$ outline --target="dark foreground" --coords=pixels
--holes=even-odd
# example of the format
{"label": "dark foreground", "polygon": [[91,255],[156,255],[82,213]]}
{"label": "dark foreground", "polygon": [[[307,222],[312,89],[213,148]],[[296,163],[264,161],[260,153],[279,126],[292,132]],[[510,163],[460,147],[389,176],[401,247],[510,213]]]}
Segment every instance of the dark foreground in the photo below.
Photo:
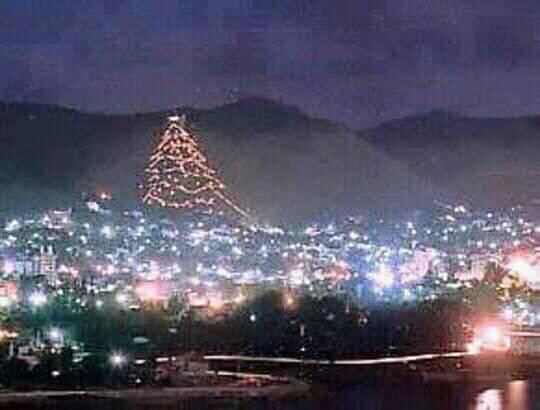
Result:
{"label": "dark foreground", "polygon": [[540,409],[540,380],[516,381],[487,385],[480,385],[456,383],[435,384],[403,383],[354,385],[332,393],[323,391],[315,388],[310,397],[299,399],[244,399],[228,400],[200,399],[184,400],[174,403],[145,404],[144,402],[130,401],[119,399],[87,399],[67,398],[17,406],[2,407],[0,408],[49,409],[98,409],[102,410],[113,409],[127,410],[136,409],[161,410],[184,409],[253,409],[257,410],[270,409],[282,410],[297,409],[379,409],[383,410],[396,409],[475,409],[491,410],[508,409],[514,410],[529,409]]}

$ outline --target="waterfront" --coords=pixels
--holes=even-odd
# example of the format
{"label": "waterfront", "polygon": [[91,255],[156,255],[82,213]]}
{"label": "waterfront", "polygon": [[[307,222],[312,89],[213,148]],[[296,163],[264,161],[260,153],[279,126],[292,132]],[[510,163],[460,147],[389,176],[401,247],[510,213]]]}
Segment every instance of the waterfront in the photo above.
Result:
{"label": "waterfront", "polygon": [[454,384],[414,384],[406,383],[380,384],[360,384],[348,387],[334,393],[325,393],[323,388],[314,388],[311,398],[285,401],[257,400],[219,401],[208,399],[200,399],[171,404],[147,404],[102,400],[66,400],[37,404],[32,407],[25,405],[24,409],[68,409],[76,407],[81,410],[99,407],[103,410],[110,409],[121,409],[130,410],[135,409],[162,410],[185,409],[253,409],[257,410],[330,409],[437,409],[503,410],[540,409],[540,380],[516,380],[511,382],[490,385]]}

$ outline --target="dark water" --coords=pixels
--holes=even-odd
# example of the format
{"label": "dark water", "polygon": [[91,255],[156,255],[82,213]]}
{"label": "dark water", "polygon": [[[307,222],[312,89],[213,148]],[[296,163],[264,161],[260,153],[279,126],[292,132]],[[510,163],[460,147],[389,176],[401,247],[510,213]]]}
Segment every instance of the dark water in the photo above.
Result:
{"label": "dark water", "polygon": [[333,394],[314,392],[314,398],[290,401],[241,401],[231,402],[200,400],[173,404],[149,405],[141,403],[130,403],[102,401],[83,402],[75,400],[51,402],[39,405],[10,406],[9,408],[33,409],[75,409],[79,410],[92,409],[106,410],[111,409],[125,410],[144,409],[152,410],[195,409],[213,410],[222,409],[288,410],[297,409],[370,409],[390,410],[395,409],[431,409],[442,410],[446,409],[495,410],[508,409],[512,410],[531,409],[540,409],[540,380],[538,381],[517,381],[484,387],[471,385],[411,385],[407,384],[377,385],[359,385],[347,388]]}

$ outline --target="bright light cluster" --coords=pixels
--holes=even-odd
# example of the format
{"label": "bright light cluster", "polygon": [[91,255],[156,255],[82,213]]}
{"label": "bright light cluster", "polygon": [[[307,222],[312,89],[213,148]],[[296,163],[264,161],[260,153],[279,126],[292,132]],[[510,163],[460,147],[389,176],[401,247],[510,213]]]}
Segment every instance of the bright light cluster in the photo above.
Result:
{"label": "bright light cluster", "polygon": [[496,324],[487,324],[475,330],[475,335],[473,340],[467,347],[469,352],[475,354],[484,351],[507,351],[511,346],[511,340],[501,327]]}

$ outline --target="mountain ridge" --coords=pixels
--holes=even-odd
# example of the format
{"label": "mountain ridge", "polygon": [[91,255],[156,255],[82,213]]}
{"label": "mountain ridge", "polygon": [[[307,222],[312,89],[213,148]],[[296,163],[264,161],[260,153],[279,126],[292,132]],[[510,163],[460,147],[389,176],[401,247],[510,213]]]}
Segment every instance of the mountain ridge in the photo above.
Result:
{"label": "mountain ridge", "polygon": [[[58,197],[71,198],[79,192],[103,189],[110,190],[131,205],[139,205],[136,186],[142,181],[147,158],[165,124],[167,116],[175,112],[187,113],[189,122],[199,136],[212,164],[217,168],[234,196],[263,220],[278,221],[310,220],[327,214],[337,216],[347,213],[363,213],[371,210],[399,212],[425,208],[436,199],[462,199],[481,204],[499,189],[489,178],[480,176],[482,167],[469,164],[474,156],[490,157],[486,164],[495,169],[503,158],[506,172],[510,169],[515,155],[525,155],[529,166],[533,159],[517,143],[540,135],[537,117],[498,120],[480,119],[440,111],[394,120],[365,130],[355,131],[341,124],[308,116],[296,107],[263,98],[250,98],[208,109],[187,107],[147,113],[121,114],[89,113],[59,106],[27,103],[0,103],[0,188],[6,193],[0,200],[0,209],[19,207],[22,202],[32,207],[58,203]],[[502,204],[521,198],[521,194],[508,193],[497,200]],[[517,140],[511,135],[517,132],[520,136]]]}

